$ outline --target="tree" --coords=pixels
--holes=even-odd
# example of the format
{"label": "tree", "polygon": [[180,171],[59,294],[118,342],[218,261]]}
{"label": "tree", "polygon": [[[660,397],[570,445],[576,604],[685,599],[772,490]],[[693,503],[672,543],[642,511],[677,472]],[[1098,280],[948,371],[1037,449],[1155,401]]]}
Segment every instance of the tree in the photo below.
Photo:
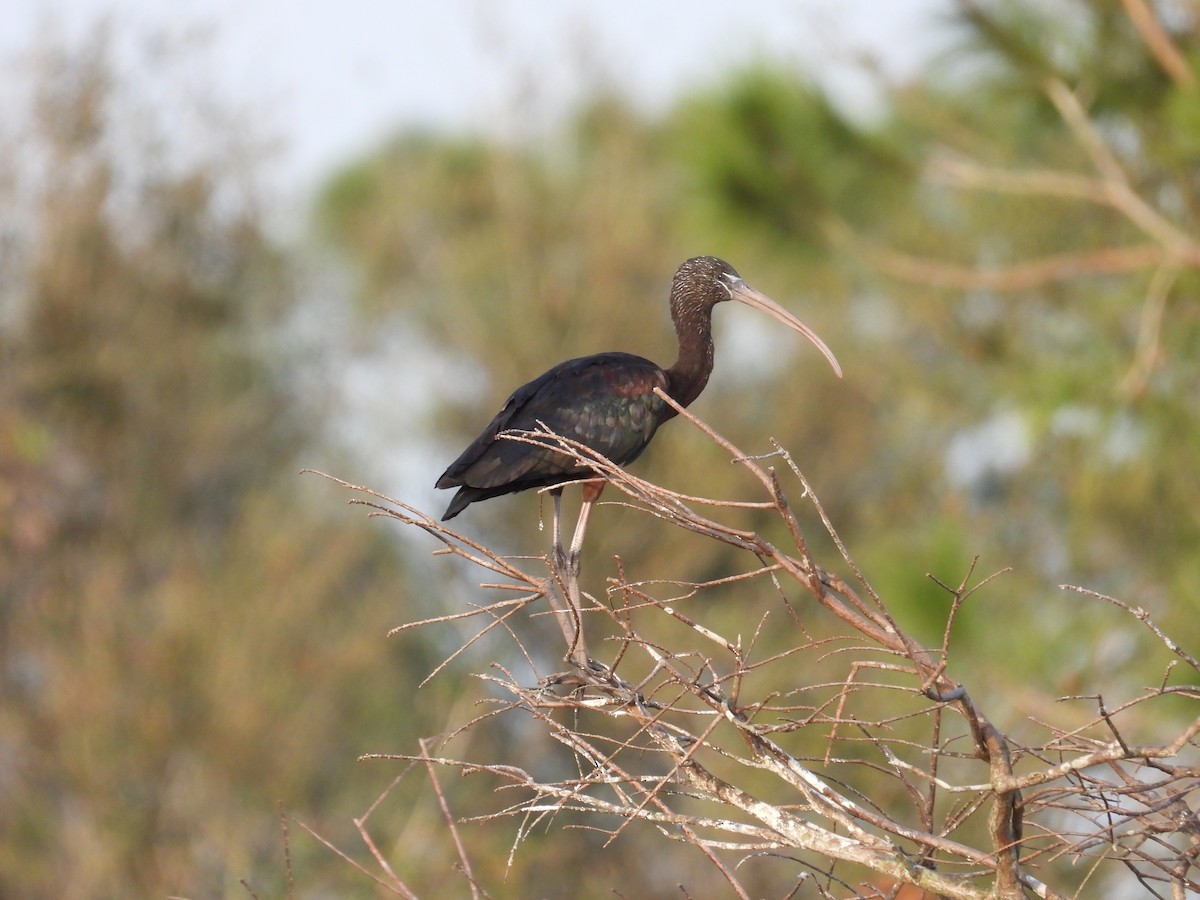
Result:
{"label": "tree", "polygon": [[[619,304],[639,283],[593,293],[616,272],[653,272],[649,263],[592,270],[555,251],[588,207],[561,205],[575,185],[642,186],[635,212],[662,225],[636,252],[678,247],[727,255],[758,285],[804,284],[847,312],[844,331],[817,321],[851,373],[850,388],[825,389],[785,364],[772,364],[757,395],[751,370],[706,393],[699,409],[750,456],[770,451],[763,422],[814,479],[844,540],[885,603],[880,612],[860,584],[863,616],[886,615],[915,637],[886,660],[833,653],[804,675],[840,699],[883,663],[907,672],[906,725],[893,722],[887,708],[897,684],[882,680],[852,694],[869,712],[830,716],[818,736],[788,732],[798,758],[831,765],[845,726],[867,730],[847,766],[877,765],[880,782],[852,785],[888,814],[910,800],[915,781],[965,798],[964,785],[933,765],[953,770],[940,729],[997,766],[1008,756],[1038,772],[990,773],[991,785],[950,813],[930,800],[928,823],[953,822],[988,860],[988,883],[935,886],[940,891],[999,889],[1012,896],[1034,864],[1048,894],[1117,884],[1123,863],[1161,895],[1189,890],[1194,849],[1195,654],[1161,636],[1186,634],[1195,612],[1194,354],[1195,322],[1184,302],[1196,273],[1194,16],[1157,17],[1144,2],[1073,6],[1060,17],[1019,3],[959,4],[959,50],[921,81],[893,91],[891,113],[877,123],[857,124],[792,75],[758,71],[700,93],[664,122],[573,131],[549,152],[517,147],[483,168],[489,201],[472,205],[469,229],[420,231],[424,244],[439,247],[385,283],[399,297],[419,283],[454,315],[439,321],[439,304],[411,303],[413,328],[433,328],[508,386],[539,372],[572,339],[557,292],[495,290],[511,263],[520,283],[545,271],[578,273],[577,308],[589,339],[579,353],[635,344],[604,341],[606,322],[632,320]],[[594,816],[600,805],[571,791],[613,778],[638,802],[603,810],[636,818],[659,798],[638,785],[635,747],[678,775],[694,753],[716,753],[707,733],[672,731],[704,713],[734,736],[720,750],[754,741],[737,710],[776,716],[767,727],[782,730],[786,711],[701,688],[762,679],[760,698],[800,690],[790,672],[746,661],[746,582],[734,541],[697,546],[686,537],[693,510],[677,506],[665,489],[741,498],[736,467],[678,427],[659,437],[637,474],[610,473],[641,505],[685,527],[645,531],[622,517],[621,538],[598,538],[584,569],[612,577],[605,591],[593,580],[587,618],[604,622],[613,647],[597,669],[551,673],[537,642],[519,631],[517,606],[553,595],[553,584],[503,556],[538,544],[507,527],[492,552],[473,544],[470,552],[529,593],[470,613],[502,620],[516,640],[495,683],[553,739],[569,744],[581,783],[499,768],[512,759],[459,757],[531,792],[518,813]],[[757,661],[795,660],[846,637],[828,616],[812,615],[794,629],[756,628]],[[418,194],[379,191],[395,162],[380,157],[357,207],[367,222],[429,222]],[[739,539],[779,546],[796,535],[772,488],[763,509],[736,512]],[[696,647],[665,623],[681,596],[643,588],[646,582],[705,586]],[[834,553],[832,541],[801,527],[811,546],[797,550],[796,585],[820,596],[811,573]],[[879,735],[887,727],[924,752],[920,774]],[[397,515],[460,548],[459,537],[403,505]],[[1007,574],[978,592],[968,577],[976,557]],[[1058,861],[1074,853],[1120,860],[1073,875]],[[1156,655],[1132,635],[1130,615],[1155,627],[1148,638],[1176,657]],[[632,657],[641,652],[663,659],[648,690]],[[1038,737],[1017,740],[1018,710],[1036,717]],[[770,805],[817,802],[794,784]],[[948,599],[955,653],[922,657],[948,634]],[[1003,857],[1019,822],[1024,813],[1021,859]],[[660,710],[641,701],[659,691],[680,702]],[[999,818],[974,826],[970,813],[991,804]],[[839,700],[812,700],[810,726]],[[1170,757],[1157,778],[1136,759]],[[640,159],[608,154],[633,143],[646,149]],[[726,882],[757,877],[720,863]],[[955,727],[941,717],[966,698]],[[553,715],[548,706],[566,707],[586,722]],[[578,696],[549,695],[560,684],[581,688]],[[485,276],[461,291],[458,272]],[[1127,781],[1119,790],[1092,763]],[[622,161],[620,185],[602,180]],[[1062,694],[1089,708],[1051,704]],[[687,447],[687,472],[671,463]]]}
{"label": "tree", "polygon": [[[1162,632],[1142,610],[1082,588],[1079,593],[1114,604],[1154,636],[1140,645],[1164,669],[1161,683],[1112,708],[1101,694],[1070,697],[1071,707],[1021,740],[997,727],[958,677],[950,634],[965,602],[1003,572],[950,587],[941,647],[926,648],[906,632],[839,542],[849,581],[817,563],[783,484],[794,479],[836,543],[837,536],[808,483],[786,451],[777,446],[772,466],[741,450],[680,409],[758,483],[759,491],[791,536],[786,548],[730,519],[751,506],[681,494],[639,479],[569,438],[546,432],[509,433],[511,439],[563,450],[591,464],[628,497],[628,514],[641,512],[708,542],[725,543],[750,560],[741,572],[724,578],[759,615],[752,632],[726,636],[712,628],[707,594],[714,584],[656,579],[617,562],[603,592],[577,598],[549,557],[529,563],[489,550],[405,503],[370,492],[357,503],[435,537],[447,552],[482,570],[495,600],[410,625],[424,627],[471,622],[477,631],[445,661],[468,653],[489,632],[508,635],[513,651],[481,675],[499,694],[489,709],[411,755],[379,755],[407,764],[398,781],[422,765],[437,795],[458,855],[464,890],[481,897],[489,882],[473,866],[473,842],[461,836],[462,823],[516,820],[516,850],[534,829],[563,819],[608,837],[583,863],[591,869],[614,842],[638,842],[641,895],[653,895],[652,883],[676,880],[686,895],[715,893],[668,849],[644,852],[656,836],[693,848],[735,896],[791,895],[808,886],[821,897],[892,895],[906,884],[945,897],[1066,897],[1090,884],[1116,891],[1121,865],[1153,895],[1178,897],[1199,890],[1200,824],[1192,807],[1198,785],[1191,754],[1200,746],[1200,717],[1157,745],[1138,742],[1129,734],[1181,697],[1194,702],[1200,662]],[[500,719],[558,742],[563,760],[525,748],[514,756],[498,756],[477,736]],[[462,808],[447,804],[438,769],[473,776],[510,798],[503,806],[462,799]],[[367,818],[387,797],[386,791],[358,823],[379,869],[378,882],[404,896],[417,896],[407,869],[392,866],[370,839]],[[530,617],[547,600],[561,624],[566,671],[547,671],[556,663]],[[814,611],[830,614],[840,627],[818,639],[808,629]],[[474,735],[475,754],[458,756],[443,748]],[[785,650],[773,653],[771,632],[784,634]],[[546,878],[538,890],[558,893],[557,879]],[[634,884],[627,870],[617,889]]]}
{"label": "tree", "polygon": [[[50,42],[14,81],[28,88],[30,118],[9,122],[0,187],[5,213],[0,398],[0,779],[0,895],[30,897],[233,895],[240,879],[260,890],[283,890],[285,864],[276,805],[341,821],[339,791],[371,790],[374,775],[343,764],[395,729],[387,697],[361,685],[405,670],[421,656],[389,657],[376,644],[403,584],[401,553],[374,530],[330,520],[326,499],[297,484],[296,469],[320,452],[319,398],[292,390],[298,360],[281,351],[296,265],[265,231],[250,147],[230,145],[246,129],[216,126],[178,96],[170,111],[154,105],[113,61],[113,37],[102,29],[78,45]],[[315,845],[296,849],[311,882],[336,890],[347,874],[340,862]],[[174,69],[158,56],[155,76],[169,84]],[[410,718],[416,734],[424,730],[419,707]]]}

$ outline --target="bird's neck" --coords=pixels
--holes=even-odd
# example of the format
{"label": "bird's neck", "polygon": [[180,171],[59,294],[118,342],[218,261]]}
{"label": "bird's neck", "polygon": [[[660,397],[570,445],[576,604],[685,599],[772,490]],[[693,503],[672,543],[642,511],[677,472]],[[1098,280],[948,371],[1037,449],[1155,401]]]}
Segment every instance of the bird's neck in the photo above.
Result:
{"label": "bird's neck", "polygon": [[667,371],[669,382],[669,394],[676,402],[685,407],[691,404],[700,394],[706,385],[714,365],[714,346],[711,333],[711,308],[700,310],[694,310],[691,315],[680,316],[675,323],[679,344],[679,354],[677,360]]}

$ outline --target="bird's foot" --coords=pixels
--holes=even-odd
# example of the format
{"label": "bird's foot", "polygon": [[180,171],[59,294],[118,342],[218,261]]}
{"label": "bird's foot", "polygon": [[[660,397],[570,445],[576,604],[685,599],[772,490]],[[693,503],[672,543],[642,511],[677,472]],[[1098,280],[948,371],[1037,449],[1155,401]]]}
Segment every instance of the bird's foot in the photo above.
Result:
{"label": "bird's foot", "polygon": [[561,545],[555,545],[552,552],[552,565],[556,574],[565,582],[577,581],[581,571],[581,553],[577,550],[566,551]]}
{"label": "bird's foot", "polygon": [[555,544],[552,551],[552,565],[555,573],[564,580],[570,575],[568,556],[561,544]]}

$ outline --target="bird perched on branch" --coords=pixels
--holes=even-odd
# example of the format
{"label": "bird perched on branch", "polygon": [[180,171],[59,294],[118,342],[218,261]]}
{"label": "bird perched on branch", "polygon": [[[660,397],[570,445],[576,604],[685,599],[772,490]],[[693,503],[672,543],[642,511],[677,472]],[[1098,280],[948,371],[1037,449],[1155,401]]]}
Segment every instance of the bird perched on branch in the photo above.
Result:
{"label": "bird perched on branch", "polygon": [[[712,310],[718,303],[732,299],[767,313],[813,342],[841,378],[841,369],[831,350],[808,326],[763,294],[750,287],[728,263],[709,255],[686,260],[675,273],[670,294],[670,307],[679,345],[677,361],[666,369],[642,357],[620,351],[566,360],[515,391],[484,430],[445,471],[435,486],[441,489],[458,488],[442,519],[452,519],[471,503],[522,490],[551,487],[554,504],[553,532],[555,563],[577,576],[580,550],[590,510],[605,483],[571,452],[502,437],[505,432],[547,431],[588,447],[621,466],[632,462],[642,453],[660,425],[677,415],[675,410],[653,391],[658,387],[684,408],[701,394],[713,369]],[[560,536],[561,484],[590,478],[584,485],[583,503],[568,555],[563,554]]]}

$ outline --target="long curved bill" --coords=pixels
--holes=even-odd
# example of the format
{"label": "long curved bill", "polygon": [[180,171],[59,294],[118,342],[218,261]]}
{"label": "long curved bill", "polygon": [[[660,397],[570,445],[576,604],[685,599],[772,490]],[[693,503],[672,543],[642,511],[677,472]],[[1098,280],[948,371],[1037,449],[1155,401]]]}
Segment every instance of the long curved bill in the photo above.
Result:
{"label": "long curved bill", "polygon": [[735,300],[766,313],[802,335],[814,344],[831,365],[837,377],[841,378],[843,374],[839,363],[831,350],[815,332],[800,320],[767,296],[750,287],[743,279],[730,279],[729,288],[731,299]]}

